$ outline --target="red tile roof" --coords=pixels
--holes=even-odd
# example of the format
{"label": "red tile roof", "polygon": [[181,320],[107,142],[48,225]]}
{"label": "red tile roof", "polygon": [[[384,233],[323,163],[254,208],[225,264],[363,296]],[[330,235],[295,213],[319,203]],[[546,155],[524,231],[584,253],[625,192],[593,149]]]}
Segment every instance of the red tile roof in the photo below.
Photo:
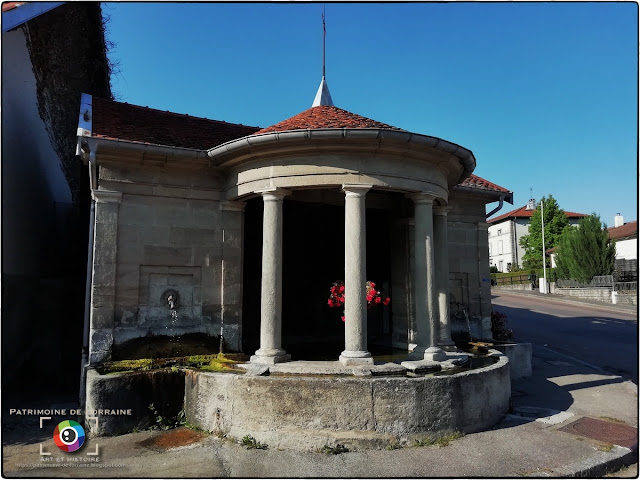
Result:
{"label": "red tile roof", "polygon": [[638,228],[637,221],[633,221],[631,222],[627,222],[622,225],[618,227],[614,227],[608,228],[609,238],[614,239],[622,239],[635,236],[637,237]]}
{"label": "red tile roof", "polygon": [[5,2],[3,3],[2,4],[2,12],[5,12],[13,9],[26,3],[27,2]]}
{"label": "red tile roof", "polygon": [[[527,210],[526,205],[519,208],[504,214],[492,219],[488,219],[488,223],[495,223],[508,218],[530,218],[536,210]],[[589,215],[580,213],[565,211],[566,216],[571,219],[581,218]]]}
{"label": "red tile roof", "polygon": [[476,175],[472,174],[467,178],[458,184],[461,186],[476,188],[493,191],[505,193],[513,193],[508,190],[498,185],[484,179]]}
{"label": "red tile roof", "polygon": [[[333,106],[317,106],[267,128],[254,127],[169,112],[93,97],[92,102],[93,117],[92,122],[92,136],[96,137],[152,144],[198,149],[208,149],[248,135],[278,131],[300,129],[333,128],[382,128],[404,131],[398,128],[361,116]],[[473,174],[459,184],[460,186],[504,193],[512,193],[504,188]]]}
{"label": "red tile roof", "polygon": [[358,115],[334,106],[321,105],[311,108],[276,124],[258,131],[254,134],[268,133],[278,131],[305,129],[342,128],[380,128],[404,131],[402,129]]}
{"label": "red tile roof", "polygon": [[93,117],[92,122],[92,136],[104,138],[124,140],[143,143],[198,149],[208,149],[229,141],[249,135],[257,131],[260,127],[255,127],[196,117],[127,104],[93,97],[92,102]]}

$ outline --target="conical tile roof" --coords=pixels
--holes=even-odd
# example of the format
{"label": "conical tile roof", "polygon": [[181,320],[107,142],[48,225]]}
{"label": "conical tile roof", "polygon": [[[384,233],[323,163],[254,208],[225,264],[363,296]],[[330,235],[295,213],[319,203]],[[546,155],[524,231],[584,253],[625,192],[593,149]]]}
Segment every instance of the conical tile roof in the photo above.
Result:
{"label": "conical tile roof", "polygon": [[278,123],[255,132],[254,134],[268,133],[278,131],[306,129],[347,128],[378,128],[404,131],[402,129],[364,117],[334,106],[324,105],[313,107]]}

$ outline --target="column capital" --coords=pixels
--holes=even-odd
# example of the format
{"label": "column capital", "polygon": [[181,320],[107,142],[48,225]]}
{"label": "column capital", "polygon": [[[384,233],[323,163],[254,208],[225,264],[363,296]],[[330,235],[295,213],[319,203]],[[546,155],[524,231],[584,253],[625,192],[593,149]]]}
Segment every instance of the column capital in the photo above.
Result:
{"label": "column capital", "polygon": [[220,210],[225,211],[237,211],[241,212],[245,210],[246,203],[242,201],[221,201],[220,204]]}
{"label": "column capital", "polygon": [[264,201],[278,201],[291,194],[291,191],[278,187],[268,187],[256,190],[253,192],[262,196]]}
{"label": "column capital", "polygon": [[122,192],[102,190],[91,190],[92,199],[99,203],[121,203],[122,197]]}
{"label": "column capital", "polygon": [[432,204],[437,197],[436,195],[430,193],[422,192],[410,194],[406,196],[411,199],[414,204]]}
{"label": "column capital", "polygon": [[446,206],[434,206],[433,209],[433,213],[434,215],[447,216],[448,212],[452,209],[450,207]]}
{"label": "column capital", "polygon": [[346,195],[348,197],[364,197],[366,194],[373,186],[372,184],[342,184],[342,190]]}

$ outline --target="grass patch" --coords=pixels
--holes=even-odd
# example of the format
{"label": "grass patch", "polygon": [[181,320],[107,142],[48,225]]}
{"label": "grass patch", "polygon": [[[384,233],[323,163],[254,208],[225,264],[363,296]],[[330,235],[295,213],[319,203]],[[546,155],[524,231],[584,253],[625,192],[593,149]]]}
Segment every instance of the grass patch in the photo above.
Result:
{"label": "grass patch", "polygon": [[256,440],[253,436],[249,435],[245,435],[240,442],[242,446],[244,446],[248,449],[260,449],[264,450],[268,448],[268,445],[260,442]]}
{"label": "grass patch", "polygon": [[128,373],[138,371],[147,371],[152,369],[169,368],[174,372],[179,371],[180,367],[188,367],[217,372],[236,372],[234,366],[241,360],[233,358],[239,355],[227,356],[223,354],[210,354],[208,355],[195,355],[183,357],[153,359],[149,358],[130,360],[122,360],[104,363],[99,370],[101,374]]}
{"label": "grass patch", "polygon": [[119,373],[123,373],[133,371],[142,371],[149,370],[153,368],[153,359],[138,359],[136,360],[124,360],[113,362],[108,362],[103,365],[106,374]]}
{"label": "grass patch", "polygon": [[598,446],[598,450],[605,452],[610,452],[613,448],[614,447],[612,444],[608,443],[603,443],[599,445]]}
{"label": "grass patch", "polygon": [[337,444],[334,446],[324,445],[319,451],[319,453],[336,455],[349,452],[348,448],[341,444]]}
{"label": "grass patch", "polygon": [[435,436],[429,436],[422,439],[415,439],[415,447],[433,446],[444,447],[448,446],[451,442],[460,438],[464,435],[459,432],[452,432],[443,435]]}
{"label": "grass patch", "polygon": [[186,421],[181,425],[191,430],[202,433],[210,434],[213,433],[193,424],[187,421]]}
{"label": "grass patch", "polygon": [[603,420],[612,422],[617,423],[623,424],[627,423],[617,418],[606,416],[601,416],[597,418],[599,418]]}
{"label": "grass patch", "polygon": [[391,450],[395,450],[403,448],[403,446],[400,442],[396,441],[390,441],[385,447],[385,449],[391,451]]}

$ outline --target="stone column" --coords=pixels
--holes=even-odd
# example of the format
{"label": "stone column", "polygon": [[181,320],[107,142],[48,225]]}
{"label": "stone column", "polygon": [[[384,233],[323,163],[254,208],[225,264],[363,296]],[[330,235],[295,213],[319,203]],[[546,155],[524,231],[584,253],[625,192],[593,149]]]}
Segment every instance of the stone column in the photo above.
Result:
{"label": "stone column", "polygon": [[365,195],[371,189],[373,185],[343,185],[342,189],[345,193],[345,349],[339,357],[340,362],[345,365],[373,364],[373,359],[367,349],[367,312],[366,289],[366,222]]}
{"label": "stone column", "polygon": [[111,360],[111,351],[113,343],[113,333],[115,317],[115,297],[117,250],[119,205],[122,199],[122,193],[113,191],[93,190],[92,196],[96,203],[95,208],[95,219],[91,292],[90,321],[89,362],[93,364]]}
{"label": "stone column", "polygon": [[243,287],[242,279],[243,265],[243,239],[244,213],[245,203],[240,201],[221,201],[220,206],[222,221],[221,264],[221,278],[222,282],[220,296],[221,305],[220,310],[220,324],[215,326],[224,338],[224,347],[232,352],[241,350],[242,303]]}
{"label": "stone column", "polygon": [[435,196],[425,193],[410,195],[414,203],[415,233],[415,292],[416,312],[417,345],[410,356],[411,359],[420,359],[438,361],[446,359],[446,353],[436,346],[438,341],[438,328],[439,324],[435,286],[434,257],[433,204]]}
{"label": "stone column", "polygon": [[451,334],[449,312],[449,267],[448,244],[448,234],[447,215],[449,208],[441,206],[433,208],[434,234],[435,289],[437,296],[439,323],[439,330],[438,345],[442,347],[446,350],[451,350],[455,349],[455,345],[451,338]]}
{"label": "stone column", "polygon": [[261,310],[260,347],[250,359],[251,363],[272,364],[289,361],[291,357],[281,348],[282,314],[282,256],[283,214],[283,198],[291,192],[274,186],[254,192],[262,195],[264,204],[263,223],[262,283],[261,292]]}

